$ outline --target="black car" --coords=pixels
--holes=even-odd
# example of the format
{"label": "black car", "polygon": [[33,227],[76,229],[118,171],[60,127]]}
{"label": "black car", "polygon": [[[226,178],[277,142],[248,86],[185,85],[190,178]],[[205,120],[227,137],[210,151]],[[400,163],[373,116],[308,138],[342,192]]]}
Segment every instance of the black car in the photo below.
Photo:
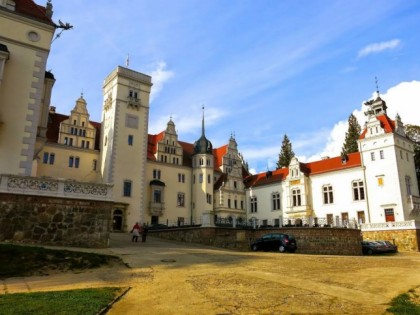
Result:
{"label": "black car", "polygon": [[152,225],[148,226],[148,230],[158,230],[167,229],[168,227],[168,226],[164,224],[160,224],[156,223],[158,224],[150,224]]}
{"label": "black car", "polygon": [[363,241],[361,242],[362,246],[362,250],[363,254],[367,254],[371,255],[372,254],[383,253],[387,252],[387,249],[385,245],[380,243],[376,241]]}
{"label": "black car", "polygon": [[251,244],[251,250],[255,251],[262,250],[267,251],[272,250],[276,250],[280,252],[284,252],[287,251],[292,253],[296,251],[297,247],[296,241],[294,237],[290,235],[279,233],[273,233],[269,234],[266,234],[261,237]]}

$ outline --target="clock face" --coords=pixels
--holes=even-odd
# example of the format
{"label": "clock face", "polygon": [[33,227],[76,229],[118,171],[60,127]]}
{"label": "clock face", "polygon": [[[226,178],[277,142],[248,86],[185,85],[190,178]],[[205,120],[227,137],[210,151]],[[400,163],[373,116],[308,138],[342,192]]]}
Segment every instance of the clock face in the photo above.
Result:
{"label": "clock face", "polygon": [[40,36],[37,32],[33,31],[29,31],[31,32],[28,32],[27,36],[30,41],[35,42],[39,41],[40,40]]}

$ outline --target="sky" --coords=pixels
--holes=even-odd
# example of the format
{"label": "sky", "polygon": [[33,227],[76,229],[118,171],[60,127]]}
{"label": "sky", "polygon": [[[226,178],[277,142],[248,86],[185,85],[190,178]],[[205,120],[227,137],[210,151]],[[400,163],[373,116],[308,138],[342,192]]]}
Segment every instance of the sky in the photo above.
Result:
{"label": "sky", "polygon": [[119,65],[124,66],[129,55],[129,68],[150,75],[153,83],[150,106],[149,133],[156,134],[165,130],[170,118],[175,123],[179,141],[194,143],[201,135],[201,125],[204,106],[206,136],[215,148],[227,144],[232,134],[235,138],[239,148],[252,173],[275,169],[284,134],[291,140],[293,150],[300,161],[313,161],[325,156],[339,156],[344,139],[349,115],[354,113],[362,127],[365,123],[364,102],[376,96],[377,89],[388,106],[388,114],[393,120],[398,112],[405,124],[420,124],[420,2],[416,0],[341,1],[325,0],[260,0],[154,0],[74,1],[53,0],[54,20],[72,24],[74,28],[63,32],[53,41],[47,67],[56,77],[51,104],[57,108],[57,112],[69,115],[81,93],[86,100],[91,120],[101,122],[102,86],[104,78]]}

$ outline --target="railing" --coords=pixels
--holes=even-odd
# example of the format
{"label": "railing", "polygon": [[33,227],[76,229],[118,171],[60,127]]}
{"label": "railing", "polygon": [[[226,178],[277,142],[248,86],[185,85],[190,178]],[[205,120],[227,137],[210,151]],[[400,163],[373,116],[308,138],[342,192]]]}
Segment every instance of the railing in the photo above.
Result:
{"label": "railing", "polygon": [[400,229],[398,230],[405,229],[420,229],[420,221],[410,220],[408,221],[390,222],[378,223],[374,223],[362,224],[361,227],[362,232],[363,231],[378,230],[393,230]]}
{"label": "railing", "polygon": [[108,201],[112,201],[112,185],[95,183],[80,182],[69,180],[38,177],[34,177],[0,174],[0,192],[7,193],[29,195],[37,195],[78,199],[101,200]]}

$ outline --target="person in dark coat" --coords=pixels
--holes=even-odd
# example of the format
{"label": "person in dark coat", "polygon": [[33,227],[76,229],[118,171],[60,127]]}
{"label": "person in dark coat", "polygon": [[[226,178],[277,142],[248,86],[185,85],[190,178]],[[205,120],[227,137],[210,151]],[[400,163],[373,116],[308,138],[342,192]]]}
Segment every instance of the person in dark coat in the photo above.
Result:
{"label": "person in dark coat", "polygon": [[142,237],[142,242],[146,242],[146,239],[148,231],[148,227],[145,223],[143,226]]}

